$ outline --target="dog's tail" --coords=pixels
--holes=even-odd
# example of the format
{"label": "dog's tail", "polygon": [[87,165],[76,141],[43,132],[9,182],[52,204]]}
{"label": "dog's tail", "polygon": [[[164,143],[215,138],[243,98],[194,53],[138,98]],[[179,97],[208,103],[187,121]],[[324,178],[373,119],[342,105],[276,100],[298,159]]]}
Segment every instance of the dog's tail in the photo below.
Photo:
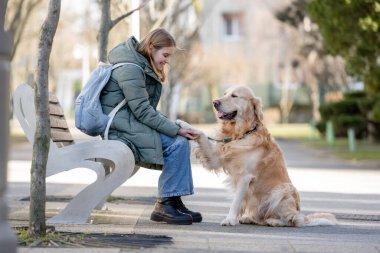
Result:
{"label": "dog's tail", "polygon": [[337,221],[334,215],[330,213],[312,213],[314,214],[309,214],[303,217],[303,226],[328,226],[337,225]]}

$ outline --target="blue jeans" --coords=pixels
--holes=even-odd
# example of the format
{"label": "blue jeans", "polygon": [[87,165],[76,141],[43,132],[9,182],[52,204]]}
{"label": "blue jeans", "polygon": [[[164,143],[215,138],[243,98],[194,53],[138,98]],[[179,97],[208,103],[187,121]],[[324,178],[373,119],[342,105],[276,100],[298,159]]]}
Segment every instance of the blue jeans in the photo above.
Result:
{"label": "blue jeans", "polygon": [[178,135],[173,138],[163,134],[160,134],[162,145],[163,151],[164,165],[158,183],[158,197],[165,197],[178,196],[189,195],[193,194],[193,183],[190,159],[190,145],[188,140],[184,137]]}

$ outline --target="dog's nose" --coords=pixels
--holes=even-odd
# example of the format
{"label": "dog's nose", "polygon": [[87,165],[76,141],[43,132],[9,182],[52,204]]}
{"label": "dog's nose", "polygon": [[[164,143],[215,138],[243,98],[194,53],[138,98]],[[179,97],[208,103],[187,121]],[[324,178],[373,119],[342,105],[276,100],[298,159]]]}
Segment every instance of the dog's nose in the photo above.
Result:
{"label": "dog's nose", "polygon": [[218,109],[219,105],[220,107],[221,102],[218,100],[214,100],[213,103],[214,108]]}

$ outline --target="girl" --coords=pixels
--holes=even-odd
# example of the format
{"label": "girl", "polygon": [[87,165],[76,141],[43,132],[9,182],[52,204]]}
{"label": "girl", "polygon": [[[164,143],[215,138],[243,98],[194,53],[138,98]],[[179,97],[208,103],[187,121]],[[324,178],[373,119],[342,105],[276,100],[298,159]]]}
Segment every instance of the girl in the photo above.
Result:
{"label": "girl", "polygon": [[193,184],[190,160],[190,147],[187,139],[195,139],[199,137],[196,133],[188,129],[181,128],[162,114],[156,110],[161,95],[162,83],[166,78],[164,68],[176,48],[176,43],[172,36],[164,29],[157,29],[150,32],[140,43],[133,37],[113,48],[109,54],[109,63],[114,64],[125,62],[134,63],[122,66],[113,70],[111,77],[100,96],[103,112],[109,114],[115,106],[126,97],[128,103],[118,111],[110,127],[108,139],[121,141],[130,147],[134,154],[137,165],[148,168],[162,170],[158,183],[158,198],[151,216],[151,220],[165,222],[171,224],[192,224],[192,222],[201,222],[202,218],[201,213],[188,210],[181,200],[181,196],[193,194]]}

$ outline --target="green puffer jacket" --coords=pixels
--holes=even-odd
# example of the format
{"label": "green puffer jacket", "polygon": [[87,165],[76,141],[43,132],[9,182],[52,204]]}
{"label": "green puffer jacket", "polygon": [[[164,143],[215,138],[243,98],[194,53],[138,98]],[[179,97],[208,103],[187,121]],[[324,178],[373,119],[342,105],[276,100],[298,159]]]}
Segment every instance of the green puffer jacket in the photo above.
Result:
{"label": "green puffer jacket", "polygon": [[108,139],[113,140],[120,140],[129,146],[133,151],[137,164],[144,167],[154,169],[162,169],[163,163],[163,152],[159,132],[172,137],[178,134],[179,127],[155,109],[158,103],[161,95],[162,85],[146,58],[136,51],[138,42],[133,36],[126,41],[121,43],[111,50],[109,54],[109,62],[112,64],[123,62],[129,62],[137,64],[145,70],[145,77],[140,68],[132,65],[125,65],[114,70],[109,81],[101,93],[100,100],[102,107],[104,113],[109,114],[113,108],[125,98],[127,99],[127,104],[118,111],[110,127]]}

